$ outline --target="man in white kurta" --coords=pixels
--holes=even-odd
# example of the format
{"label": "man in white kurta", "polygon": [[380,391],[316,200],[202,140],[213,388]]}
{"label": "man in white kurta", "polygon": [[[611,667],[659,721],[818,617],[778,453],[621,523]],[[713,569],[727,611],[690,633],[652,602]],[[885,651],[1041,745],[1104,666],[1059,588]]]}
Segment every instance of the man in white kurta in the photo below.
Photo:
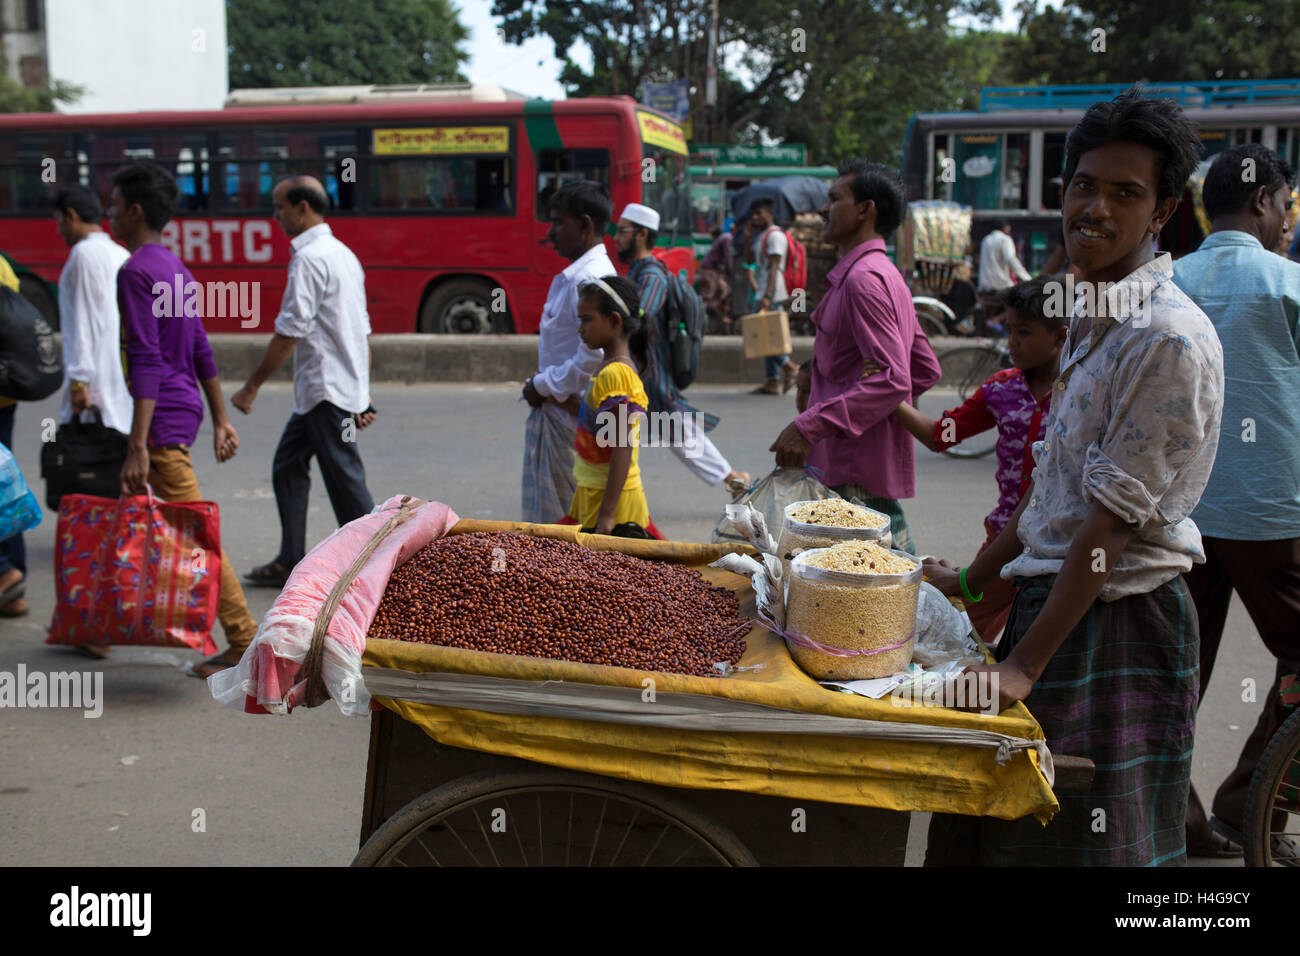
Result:
{"label": "man in white kurta", "polygon": [[133,407],[122,369],[116,272],[131,255],[102,229],[103,210],[99,199],[92,191],[78,184],[61,189],[56,198],[54,216],[59,233],[71,249],[58,282],[60,321],[65,378],[59,419],[66,423],[76,414],[89,421],[88,407],[98,407],[105,425],[127,435],[131,429]]}
{"label": "man in white kurta", "polygon": [[525,383],[522,395],[532,408],[526,428],[522,498],[522,520],[537,523],[555,523],[567,515],[575,489],[573,466],[577,419],[577,404],[591,376],[604,359],[603,352],[586,347],[579,337],[578,288],[594,279],[617,274],[601,238],[612,214],[608,194],[599,183],[581,181],[564,184],[551,199],[551,226],[547,236],[558,253],[571,262],[552,282],[540,322],[538,372]]}

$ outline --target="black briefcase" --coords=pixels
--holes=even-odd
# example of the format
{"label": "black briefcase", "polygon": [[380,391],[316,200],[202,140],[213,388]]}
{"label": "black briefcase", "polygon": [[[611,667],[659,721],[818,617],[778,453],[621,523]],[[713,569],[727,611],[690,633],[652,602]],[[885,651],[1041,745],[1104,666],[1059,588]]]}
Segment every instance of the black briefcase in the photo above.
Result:
{"label": "black briefcase", "polygon": [[110,498],[120,497],[120,473],[127,456],[127,436],[103,424],[99,409],[92,406],[95,421],[86,424],[77,419],[59,426],[53,440],[44,445],[41,456],[41,474],[46,483],[46,503],[53,510],[57,511],[61,497],[66,494],[87,494]]}

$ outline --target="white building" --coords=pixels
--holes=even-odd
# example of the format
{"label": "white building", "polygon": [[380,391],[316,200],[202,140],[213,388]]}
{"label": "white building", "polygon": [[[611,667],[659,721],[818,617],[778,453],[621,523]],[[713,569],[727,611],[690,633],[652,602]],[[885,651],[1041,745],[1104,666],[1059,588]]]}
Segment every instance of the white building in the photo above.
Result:
{"label": "white building", "polygon": [[85,92],[75,104],[57,104],[56,108],[68,113],[117,112],[221,108],[228,93],[225,0],[0,0],[0,22],[6,73],[24,86],[37,86],[48,76],[84,87]]}

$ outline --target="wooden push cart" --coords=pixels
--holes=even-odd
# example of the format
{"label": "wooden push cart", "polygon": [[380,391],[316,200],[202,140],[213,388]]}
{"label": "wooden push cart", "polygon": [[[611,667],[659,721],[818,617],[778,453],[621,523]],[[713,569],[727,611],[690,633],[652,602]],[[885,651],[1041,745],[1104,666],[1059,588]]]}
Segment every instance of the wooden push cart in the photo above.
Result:
{"label": "wooden push cart", "polygon": [[[725,790],[686,789],[637,783],[601,775],[549,767],[536,762],[439,744],[414,725],[386,709],[373,714],[361,831],[361,848],[354,866],[717,865],[903,865],[911,816],[908,812]],[[1055,755],[1056,791],[1086,790],[1092,779],[1091,761]]]}
{"label": "wooden push cart", "polygon": [[[758,666],[723,681],[625,670],[385,641],[368,640],[363,670],[368,690],[384,707],[373,712],[358,865],[902,865],[906,851],[911,810],[945,809],[942,788],[967,791],[964,811],[1011,818],[1055,804],[1040,770],[1054,765],[1056,791],[1086,789],[1091,783],[1091,762],[1048,754],[1041,741],[1023,739],[1041,732],[1021,705],[994,719],[933,709],[902,711],[883,702],[828,692],[793,666],[783,642],[757,629],[740,664]],[[748,581],[707,566],[726,546],[599,542],[580,536],[587,546],[627,548],[649,558],[662,548],[667,559],[689,564],[746,600]],[[462,520],[450,533],[509,530],[560,537],[578,535],[574,529]],[[644,684],[658,682],[656,706],[641,707]],[[1004,792],[1019,787],[1021,803],[1008,802]],[[1023,748],[1012,757],[1002,752],[1009,741]]]}

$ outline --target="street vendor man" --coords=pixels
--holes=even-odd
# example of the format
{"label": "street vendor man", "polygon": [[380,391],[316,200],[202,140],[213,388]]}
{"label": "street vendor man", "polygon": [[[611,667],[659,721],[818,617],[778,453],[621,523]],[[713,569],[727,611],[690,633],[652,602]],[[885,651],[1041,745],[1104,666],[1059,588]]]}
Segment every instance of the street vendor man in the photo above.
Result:
{"label": "street vendor man", "polygon": [[603,351],[588,348],[579,336],[578,295],[579,287],[616,271],[604,247],[603,236],[613,210],[606,188],[593,180],[564,183],[549,199],[551,224],[546,237],[559,255],[571,262],[553,279],[541,316],[538,343],[538,371],[523,384],[522,397],[532,407],[526,427],[522,485],[522,521],[537,523],[555,523],[567,515],[576,488],[573,472],[579,402],[591,376],[603,361]]}
{"label": "street vendor man", "polygon": [[779,467],[816,467],[823,483],[845,498],[856,497],[868,506],[890,516],[893,546],[915,554],[900,500],[915,496],[914,444],[908,431],[892,414],[899,402],[914,402],[941,378],[940,364],[919,324],[906,281],[886,255],[886,240],[898,227],[907,208],[903,186],[894,169],[859,159],[840,167],[821,212],[823,241],[835,244],[840,258],[825,278],[827,291],[810,318],[816,329],[809,406],[785,427],[771,447]]}
{"label": "street vendor man", "polygon": [[1173,100],[1147,99],[1134,90],[1090,108],[1066,140],[1063,210],[1067,251],[1079,281],[1062,283],[1061,305],[1072,312],[1043,441],[1034,444],[1034,482],[1001,535],[967,569],[927,560],[926,574],[944,593],[975,601],[999,573],[1019,588],[993,665],[969,668],[990,682],[1002,709],[1022,700],[1041,725],[1052,752],[1090,758],[1097,768],[1090,792],[1058,795],[1062,808],[1045,827],[1032,817],[1014,821],[936,815],[931,824],[927,865],[1139,866],[1185,864],[1185,828],[1198,684],[1199,633],[1196,610],[1182,575],[1204,559],[1201,535],[1191,518],[1214,464],[1224,395],[1223,353],[1213,324],[1174,281],[1170,256],[1153,252],[1153,240],[1172,216],[1201,150],[1198,134]]}

